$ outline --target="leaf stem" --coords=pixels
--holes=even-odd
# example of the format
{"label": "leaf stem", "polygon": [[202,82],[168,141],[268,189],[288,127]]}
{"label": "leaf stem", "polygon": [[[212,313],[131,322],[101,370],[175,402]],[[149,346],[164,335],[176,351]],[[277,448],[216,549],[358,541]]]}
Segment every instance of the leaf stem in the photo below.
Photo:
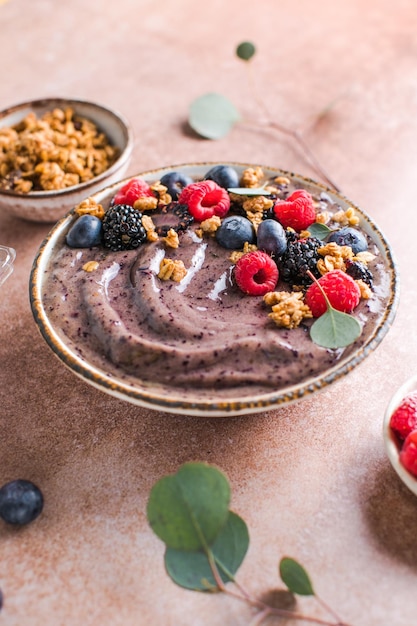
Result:
{"label": "leaf stem", "polygon": [[267,616],[272,615],[284,618],[296,619],[324,626],[349,626],[340,622],[339,618],[320,600],[320,603],[337,619],[336,623],[325,620],[293,611],[272,607],[261,601],[253,597],[239,584],[234,579],[232,580],[239,592],[239,594],[227,588],[221,577],[212,551],[209,548],[206,553],[211,570],[216,584],[219,591],[241,601],[245,601],[253,607],[260,609],[261,613],[256,618],[254,626],[259,625]]}
{"label": "leaf stem", "polygon": [[264,101],[258,97],[254,78],[252,70],[252,64],[250,61],[245,63],[248,69],[248,81],[254,100],[265,116],[265,125],[286,135],[292,137],[295,142],[299,145],[308,161],[322,179],[336,191],[340,191],[340,189],[331,178],[310,147],[306,140],[302,131],[295,129],[288,128],[280,123],[273,121],[273,117],[270,112]]}

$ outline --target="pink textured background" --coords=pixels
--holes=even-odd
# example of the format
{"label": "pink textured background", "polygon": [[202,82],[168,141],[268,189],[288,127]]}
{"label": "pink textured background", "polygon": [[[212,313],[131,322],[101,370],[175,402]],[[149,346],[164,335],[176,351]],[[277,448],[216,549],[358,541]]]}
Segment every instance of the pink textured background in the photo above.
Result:
{"label": "pink textured background", "polygon": [[[8,0],[0,5],[0,109],[29,98],[68,96],[96,100],[121,111],[133,124],[136,144],[129,174],[156,167],[192,161],[240,161],[266,164],[316,176],[301,154],[284,136],[246,126],[236,127],[228,137],[216,142],[199,140],[183,131],[189,104],[196,97],[210,91],[219,91],[237,103],[246,119],[260,115],[248,89],[246,67],[233,56],[239,41],[253,40],[259,51],[253,65],[259,96],[265,100],[278,122],[303,129],[331,102],[338,100],[330,115],[306,134],[342,191],[373,217],[393,245],[401,272],[402,294],[396,321],[380,347],[351,374],[319,395],[289,408],[235,419],[202,419],[151,412],[116,400],[80,381],[58,361],[41,338],[31,316],[28,297],[28,279],[33,258],[49,227],[0,215],[0,244],[13,246],[18,254],[14,273],[0,291],[0,484],[20,476],[37,482],[45,496],[45,511],[34,524],[16,531],[0,523],[0,584],[6,599],[0,622],[9,626],[130,626],[162,624],[169,626],[235,626],[249,624],[254,612],[233,599],[193,593],[177,588],[163,572],[163,546],[147,526],[145,507],[153,482],[191,459],[216,463],[229,477],[233,492],[233,507],[248,523],[252,544],[237,578],[258,596],[278,586],[277,563],[282,555],[299,558],[309,571],[317,590],[352,626],[410,626],[417,621],[417,499],[399,481],[385,456],[381,431],[384,410],[393,392],[415,371],[417,348],[415,276],[417,141],[417,12],[414,0],[316,0],[263,0],[251,3],[215,0],[201,4],[191,0],[121,0],[110,2]],[[307,598],[300,606],[314,612],[314,604]]]}

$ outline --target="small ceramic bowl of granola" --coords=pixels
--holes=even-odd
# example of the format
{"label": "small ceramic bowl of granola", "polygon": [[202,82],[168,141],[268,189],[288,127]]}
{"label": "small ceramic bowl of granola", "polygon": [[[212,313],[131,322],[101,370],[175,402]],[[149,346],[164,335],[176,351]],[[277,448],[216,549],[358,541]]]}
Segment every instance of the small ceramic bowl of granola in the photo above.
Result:
{"label": "small ceramic bowl of granola", "polygon": [[55,222],[85,198],[93,194],[106,185],[111,184],[122,178],[130,161],[133,145],[133,137],[129,123],[117,112],[97,103],[73,99],[57,98],[47,98],[17,104],[0,112],[0,210],[26,220],[38,222]]}
{"label": "small ceramic bowl of granola", "polygon": [[[273,409],[307,397],[349,373],[382,341],[394,318],[398,299],[398,277],[390,246],[376,224],[348,199],[310,179],[272,167],[234,163],[191,163],[145,172],[104,189],[88,199],[89,206],[77,207],[55,225],[34,260],[30,283],[32,309],[36,323],[52,351],[78,376],[104,391],[138,405],[171,412],[199,416],[233,416]],[[354,266],[372,286],[366,285],[352,316],[343,317],[343,341],[329,347],[327,339],[314,337],[312,313],[304,301],[308,267],[316,272],[323,266],[347,266],[347,259],[356,259]],[[354,224],[357,244],[360,239],[362,252],[349,246],[323,245],[320,239],[279,227],[279,221],[269,217],[301,197],[314,211],[309,230],[341,233],[345,219]],[[237,280],[237,270],[254,257],[267,271],[255,275],[256,293]],[[254,221],[258,218],[278,235],[272,241],[285,247],[267,254],[267,241],[261,242],[261,223],[255,233]],[[346,319],[359,331],[347,341],[344,334]],[[334,331],[334,318],[327,316],[327,330]],[[361,294],[358,284],[350,277],[355,293]],[[213,179],[223,182],[227,170],[227,189]],[[346,254],[346,264],[335,255]],[[84,209],[95,212],[84,216]]]}
{"label": "small ceramic bowl of granola", "polygon": [[409,470],[417,471],[417,435],[412,435],[407,439],[408,435],[413,432],[417,433],[417,376],[413,376],[404,383],[393,395],[386,409],[383,426],[383,434],[386,452],[393,468],[401,480],[413,493],[417,496],[417,476]]}

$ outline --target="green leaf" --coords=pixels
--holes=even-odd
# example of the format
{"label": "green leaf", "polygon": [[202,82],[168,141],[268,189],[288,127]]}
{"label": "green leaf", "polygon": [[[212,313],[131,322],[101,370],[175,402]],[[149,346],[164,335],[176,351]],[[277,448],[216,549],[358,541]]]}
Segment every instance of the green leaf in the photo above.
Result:
{"label": "green leaf", "polygon": [[242,42],[237,46],[236,51],[236,55],[241,59],[247,61],[251,59],[254,55],[256,51],[255,45],[250,42]]}
{"label": "green leaf", "polygon": [[[233,512],[229,512],[229,516],[225,525],[220,532],[212,546],[211,551],[215,561],[221,578],[224,583],[232,581],[246,554],[249,544],[249,536],[247,526],[243,519]],[[213,590],[217,586],[211,570],[207,554],[201,551],[197,552],[192,552],[167,548],[165,555],[165,566],[168,574],[177,585],[189,589],[201,591]]]}
{"label": "green leaf", "polygon": [[309,226],[308,229],[309,232],[312,237],[315,237],[320,240],[324,240],[332,231],[331,229],[324,224],[318,223],[316,222]]}
{"label": "green leaf", "polygon": [[351,344],[360,336],[362,329],[360,324],[357,319],[348,314],[339,311],[328,305],[328,310],[314,322],[310,329],[310,338],[319,346],[332,349],[341,348]]}
{"label": "green leaf", "polygon": [[227,520],[229,515],[230,487],[227,479],[223,473],[214,467],[204,463],[186,463],[173,475],[164,477],[155,484],[151,491],[147,508],[148,522],[155,533],[168,547],[181,550],[195,551],[206,548],[212,544]]}
{"label": "green leaf", "polygon": [[307,596],[311,595],[315,595],[310,579],[306,571],[298,562],[293,559],[288,557],[285,557],[281,559],[279,566],[279,570],[281,578],[291,592],[298,595],[303,595]]}
{"label": "green leaf", "polygon": [[255,196],[264,195],[264,196],[271,195],[271,192],[268,191],[261,187],[259,188],[253,188],[237,187],[235,188],[228,188],[228,192],[233,193],[239,195],[251,196]]}
{"label": "green leaf", "polygon": [[240,118],[240,114],[232,102],[220,94],[214,93],[208,93],[198,98],[191,103],[189,115],[189,124],[193,130],[203,137],[210,139],[219,139],[226,135]]}

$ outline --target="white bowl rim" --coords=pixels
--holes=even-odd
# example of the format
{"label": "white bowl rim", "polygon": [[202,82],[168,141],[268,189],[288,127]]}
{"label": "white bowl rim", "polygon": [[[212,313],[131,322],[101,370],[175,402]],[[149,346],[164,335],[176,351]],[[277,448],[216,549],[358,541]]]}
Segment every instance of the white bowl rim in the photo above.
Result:
{"label": "white bowl rim", "polygon": [[0,195],[12,198],[17,198],[21,201],[26,199],[39,200],[65,196],[70,194],[75,191],[80,192],[87,189],[93,185],[95,186],[117,172],[130,157],[133,150],[134,141],[132,128],[130,122],[119,111],[97,102],[74,98],[56,97],[48,97],[17,103],[0,112],[0,122],[6,117],[22,109],[29,108],[43,108],[49,106],[61,106],[82,105],[93,107],[102,111],[109,115],[119,123],[125,137],[125,144],[118,157],[111,166],[96,176],[86,181],[62,189],[45,191],[46,190],[38,190],[23,194],[10,190],[6,190],[0,189]]}
{"label": "white bowl rim", "polygon": [[[48,255],[75,218],[73,210],[56,223],[42,244],[34,260],[30,277],[30,302],[34,318],[42,335],[54,353],[76,374],[94,386],[114,396],[144,407],[180,414],[211,417],[235,416],[278,408],[306,397],[322,389],[347,374],[360,363],[378,346],[394,321],[399,299],[399,277],[397,265],[390,246],[383,234],[367,214],[344,196],[330,188],[314,180],[292,172],[275,167],[260,165],[267,174],[284,175],[304,184],[309,184],[334,197],[340,202],[354,208],[372,231],[373,235],[380,240],[390,274],[390,298],[382,319],[364,345],[324,373],[303,382],[287,388],[257,396],[253,399],[247,398],[230,398],[213,402],[205,400],[184,400],[181,395],[169,397],[148,390],[137,388],[118,380],[84,360],[68,348],[55,331],[49,320],[42,303],[42,272],[47,264]],[[180,164],[139,172],[103,189],[92,196],[99,202],[103,198],[114,194],[121,186],[134,177],[141,177],[155,180],[155,176],[160,177],[168,171],[201,168],[208,168],[221,164],[242,168],[257,167],[257,165],[237,162],[198,162],[192,163]]]}
{"label": "white bowl rim", "polygon": [[396,391],[389,402],[385,412],[383,424],[383,435],[386,452],[392,466],[395,471],[403,483],[417,496],[417,478],[407,471],[400,461],[399,456],[399,445],[396,437],[390,427],[390,420],[392,415],[403,399],[410,391],[417,391],[417,374],[404,382]]}

